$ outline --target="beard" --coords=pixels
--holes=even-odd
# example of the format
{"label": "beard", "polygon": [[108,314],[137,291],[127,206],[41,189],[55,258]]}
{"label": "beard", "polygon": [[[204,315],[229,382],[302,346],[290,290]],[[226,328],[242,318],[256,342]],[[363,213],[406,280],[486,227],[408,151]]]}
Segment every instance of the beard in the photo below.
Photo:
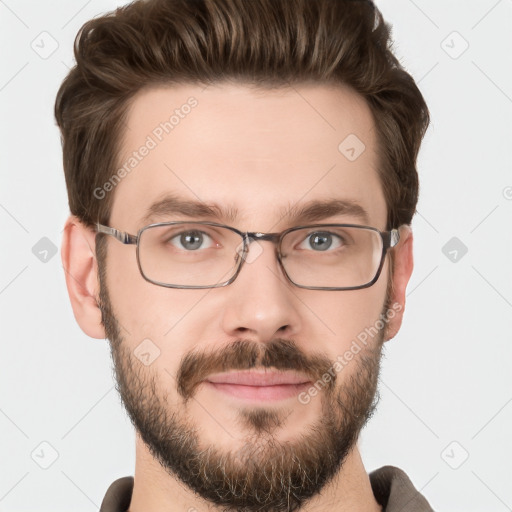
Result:
{"label": "beard", "polygon": [[[332,371],[333,361],[320,354],[303,354],[292,340],[277,338],[266,344],[241,339],[219,350],[208,352],[190,351],[181,359],[176,376],[176,390],[184,405],[171,410],[167,395],[158,385],[158,375],[138,360],[124,341],[109,298],[104,271],[100,270],[100,305],[104,327],[110,344],[118,391],[132,423],[152,455],[169,475],[179,480],[204,500],[226,512],[292,512],[300,509],[311,498],[319,493],[339,472],[347,456],[356,443],[361,430],[375,411],[379,398],[377,390],[381,355],[386,329],[382,329],[354,358],[340,373]],[[238,423],[251,433],[244,438],[244,446],[222,451],[213,444],[205,445],[198,433],[198,428],[187,414],[186,405],[194,396],[199,385],[209,374],[233,370],[247,370],[252,368],[287,370],[296,370],[309,376],[314,383],[322,382],[325,387],[317,393],[321,403],[321,413],[316,421],[293,441],[279,441],[274,433],[280,427],[287,429],[282,410],[263,406],[246,406],[238,411]],[[327,384],[322,379],[328,372],[332,378]],[[337,385],[340,375],[345,380]],[[297,402],[290,413],[301,405]]]}

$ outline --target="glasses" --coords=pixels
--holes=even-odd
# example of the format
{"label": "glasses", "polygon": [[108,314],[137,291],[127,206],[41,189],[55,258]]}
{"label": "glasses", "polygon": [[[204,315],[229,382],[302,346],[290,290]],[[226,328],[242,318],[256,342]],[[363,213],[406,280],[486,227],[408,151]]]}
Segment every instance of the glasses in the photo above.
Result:
{"label": "glasses", "polygon": [[276,253],[280,265],[287,279],[297,287],[315,290],[349,290],[365,288],[374,284],[379,278],[387,251],[396,245],[400,238],[398,229],[382,232],[373,227],[350,224],[316,224],[291,228],[279,233],[242,232],[232,227],[213,222],[201,221],[174,221],[151,224],[142,228],[134,235],[97,223],[96,232],[112,236],[124,244],[133,244],[137,246],[136,252],[138,267],[144,279],[156,285],[172,288],[214,288],[229,285],[236,279],[245,260],[250,263],[249,246],[252,241],[270,241],[277,244]]}

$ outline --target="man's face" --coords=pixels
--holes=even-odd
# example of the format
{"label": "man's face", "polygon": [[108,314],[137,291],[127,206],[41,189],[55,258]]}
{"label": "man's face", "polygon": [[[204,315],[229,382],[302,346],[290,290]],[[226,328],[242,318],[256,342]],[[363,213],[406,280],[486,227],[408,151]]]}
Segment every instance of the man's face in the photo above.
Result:
{"label": "man's face", "polygon": [[[136,264],[136,246],[121,244],[109,236],[101,296],[106,331],[111,343],[119,390],[132,421],[151,453],[165,469],[207,500],[234,510],[294,510],[316,493],[337,473],[373,409],[384,330],[362,343],[352,361],[334,366],[366,329],[376,324],[386,310],[388,259],[378,281],[369,288],[347,291],[302,290],[287,281],[278,263],[273,242],[251,243],[248,259],[234,283],[215,289],[178,289],[156,286],[143,279]],[[153,146],[115,188],[110,226],[133,234],[148,223],[178,220],[207,220],[225,223],[242,231],[278,232],[299,223],[282,212],[315,200],[337,199],[355,201],[368,212],[366,221],[352,214],[330,214],[311,222],[365,224],[386,230],[386,205],[377,173],[376,135],[371,114],[363,99],[346,87],[307,86],[258,92],[241,85],[216,84],[206,88],[189,85],[153,88],[137,95],[129,111],[120,162],[121,166],[143,145]],[[301,377],[305,385],[287,388],[287,395],[241,397],[240,390],[204,381],[211,375],[251,369],[258,373],[275,370]],[[215,203],[237,214],[235,218],[208,218],[165,212],[143,220],[150,206],[167,194],[209,205]],[[355,135],[366,147],[356,160],[337,149],[342,140]],[[181,109],[178,122],[166,133],[161,125],[192,96],[198,103],[192,108]],[[327,373],[332,377],[313,393],[308,390]]]}

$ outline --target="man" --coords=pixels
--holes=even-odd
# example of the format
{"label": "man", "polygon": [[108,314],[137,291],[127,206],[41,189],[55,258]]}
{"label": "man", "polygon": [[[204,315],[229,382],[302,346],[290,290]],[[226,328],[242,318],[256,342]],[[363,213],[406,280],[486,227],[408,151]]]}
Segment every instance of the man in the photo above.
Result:
{"label": "man", "polygon": [[136,430],[136,474],[113,482],[100,507],[103,512],[203,511],[432,511],[402,470],[388,465],[367,475],[357,447],[358,435],[375,409],[381,347],[399,331],[405,305],[405,290],[413,269],[411,221],[418,198],[416,156],[429,121],[428,108],[414,82],[390,52],[389,28],[372,2],[348,0],[141,0],[84,25],[74,48],[77,63],[60,88],[56,102],[56,118],[62,132],[64,163],[71,214],[65,226],[62,254],[69,294],[77,322],[89,337],[109,338],[120,395]]}

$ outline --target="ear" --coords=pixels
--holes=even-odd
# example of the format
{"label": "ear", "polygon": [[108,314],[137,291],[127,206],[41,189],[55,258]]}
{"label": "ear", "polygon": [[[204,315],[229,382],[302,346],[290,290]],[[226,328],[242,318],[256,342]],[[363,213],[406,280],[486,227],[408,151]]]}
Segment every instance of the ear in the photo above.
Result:
{"label": "ear", "polygon": [[413,236],[411,227],[407,224],[400,227],[400,242],[392,249],[395,253],[394,262],[394,269],[391,287],[390,298],[390,309],[395,313],[389,314],[389,320],[387,324],[385,341],[392,339],[398,332],[402,323],[403,314],[405,310],[406,288],[411,276],[413,269]]}
{"label": "ear", "polygon": [[65,224],[61,249],[61,257],[64,270],[67,288],[75,319],[83,331],[90,337],[100,339],[105,337],[105,332],[102,323],[101,311],[98,305],[99,291],[98,269],[95,253],[95,232],[82,224],[78,218],[70,215]]}

